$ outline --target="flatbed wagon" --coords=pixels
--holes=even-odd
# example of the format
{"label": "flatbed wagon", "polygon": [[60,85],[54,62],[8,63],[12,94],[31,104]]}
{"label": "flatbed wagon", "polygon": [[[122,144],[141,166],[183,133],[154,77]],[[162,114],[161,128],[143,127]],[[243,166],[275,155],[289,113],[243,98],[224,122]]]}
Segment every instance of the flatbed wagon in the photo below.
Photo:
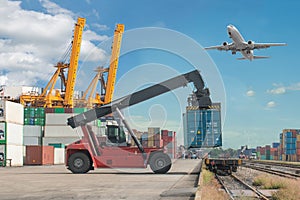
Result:
{"label": "flatbed wagon", "polygon": [[231,158],[226,159],[214,158],[206,158],[205,160],[206,168],[215,173],[220,174],[229,175],[233,173],[231,172],[236,172],[238,167],[242,165],[242,161],[241,159]]}

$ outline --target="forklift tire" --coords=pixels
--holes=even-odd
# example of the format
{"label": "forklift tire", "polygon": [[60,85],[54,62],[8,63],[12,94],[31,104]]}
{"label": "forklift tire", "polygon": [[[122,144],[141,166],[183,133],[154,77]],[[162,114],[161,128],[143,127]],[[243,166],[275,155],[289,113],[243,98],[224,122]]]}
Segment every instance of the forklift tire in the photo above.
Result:
{"label": "forklift tire", "polygon": [[170,170],[171,166],[172,163],[170,158],[167,154],[161,153],[154,153],[150,158],[149,162],[151,170],[155,173],[158,174],[164,174],[168,172]]}
{"label": "forklift tire", "polygon": [[68,162],[68,168],[72,173],[76,174],[80,174],[87,173],[91,168],[91,162],[89,156],[82,152],[76,152],[69,157]]}

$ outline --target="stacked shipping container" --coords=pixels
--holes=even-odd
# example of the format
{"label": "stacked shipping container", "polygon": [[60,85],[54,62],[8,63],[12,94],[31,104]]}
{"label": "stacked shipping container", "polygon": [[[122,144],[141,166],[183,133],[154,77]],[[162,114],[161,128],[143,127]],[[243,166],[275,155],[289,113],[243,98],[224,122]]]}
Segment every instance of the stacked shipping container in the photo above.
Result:
{"label": "stacked shipping container", "polygon": [[186,112],[183,116],[184,134],[185,138],[184,139],[185,145],[188,149],[190,147],[194,148],[209,147],[213,147],[222,146],[222,137],[221,122],[221,118],[220,109],[209,109],[201,110],[196,108],[194,111],[193,107],[187,107]]}
{"label": "stacked shipping container", "polygon": [[[257,157],[258,159],[267,160],[276,160],[289,161],[296,162],[296,161],[300,162],[300,130],[298,129],[284,129],[279,135],[279,143],[277,142],[272,143],[272,148],[270,148],[268,144],[266,147],[257,147]],[[269,156],[269,152],[270,150],[270,154]]]}
{"label": "stacked shipping container", "polygon": [[9,101],[1,100],[0,103],[0,159],[1,165],[6,165],[6,160],[11,160],[11,166],[23,166],[23,120],[24,122],[23,113],[23,105],[15,103]]}

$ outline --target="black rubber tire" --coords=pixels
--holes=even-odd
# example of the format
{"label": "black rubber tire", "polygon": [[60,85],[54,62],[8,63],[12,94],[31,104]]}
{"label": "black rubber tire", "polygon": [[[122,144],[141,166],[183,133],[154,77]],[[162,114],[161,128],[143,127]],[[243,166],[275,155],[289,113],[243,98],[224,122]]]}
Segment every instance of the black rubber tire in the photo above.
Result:
{"label": "black rubber tire", "polygon": [[68,168],[72,173],[79,174],[87,173],[91,168],[91,161],[89,157],[85,153],[81,152],[78,152],[71,155],[68,160]]}
{"label": "black rubber tire", "polygon": [[151,156],[149,161],[150,167],[153,172],[157,174],[163,174],[167,173],[170,169],[172,164],[170,157],[167,154],[159,152],[160,153],[155,153],[152,155]]}

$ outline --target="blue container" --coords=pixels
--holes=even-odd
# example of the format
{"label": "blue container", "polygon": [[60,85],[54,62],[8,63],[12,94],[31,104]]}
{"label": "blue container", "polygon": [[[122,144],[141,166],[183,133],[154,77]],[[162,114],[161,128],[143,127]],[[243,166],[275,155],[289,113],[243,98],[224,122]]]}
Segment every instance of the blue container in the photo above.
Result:
{"label": "blue container", "polygon": [[272,143],[272,147],[274,148],[278,148],[280,145],[281,144],[277,142],[273,142],[275,143]]}
{"label": "blue container", "polygon": [[293,136],[292,132],[286,132],[285,135],[286,139],[288,137],[292,137]]}

